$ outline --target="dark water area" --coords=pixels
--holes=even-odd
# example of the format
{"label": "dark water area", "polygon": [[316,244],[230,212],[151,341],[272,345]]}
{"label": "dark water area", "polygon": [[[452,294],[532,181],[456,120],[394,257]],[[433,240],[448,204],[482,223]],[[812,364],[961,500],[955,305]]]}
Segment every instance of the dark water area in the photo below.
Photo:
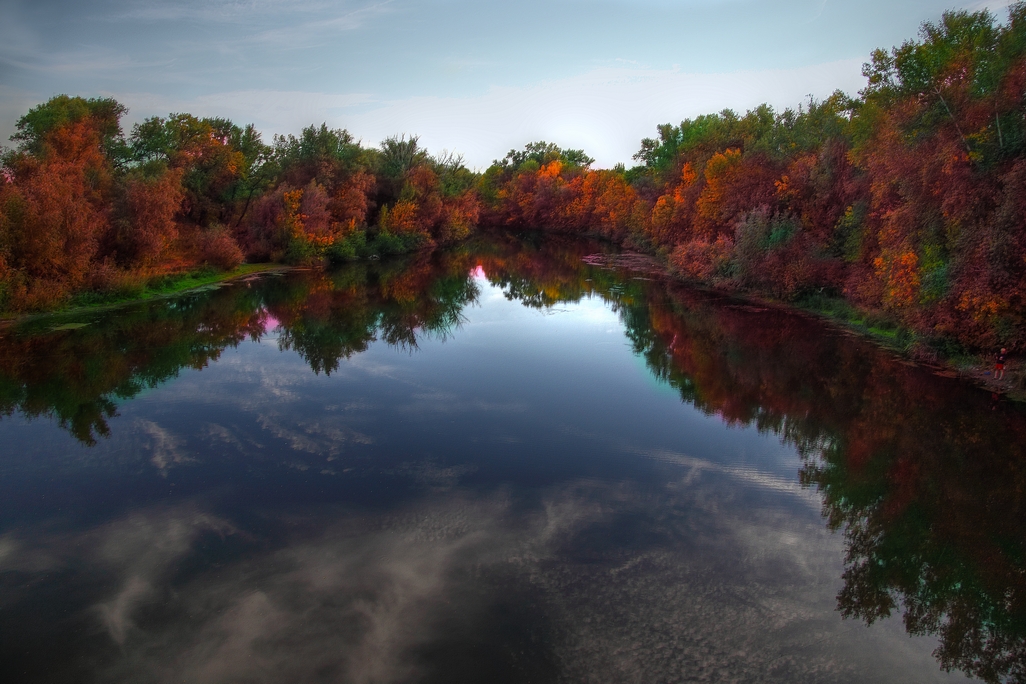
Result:
{"label": "dark water area", "polygon": [[179,297],[66,319],[39,319],[0,332],[0,668],[6,682],[951,682],[969,675],[997,682],[1026,679],[1026,414],[984,391],[909,363],[809,317],[690,289],[600,244],[529,237],[486,237],[454,250],[400,260],[258,276]]}

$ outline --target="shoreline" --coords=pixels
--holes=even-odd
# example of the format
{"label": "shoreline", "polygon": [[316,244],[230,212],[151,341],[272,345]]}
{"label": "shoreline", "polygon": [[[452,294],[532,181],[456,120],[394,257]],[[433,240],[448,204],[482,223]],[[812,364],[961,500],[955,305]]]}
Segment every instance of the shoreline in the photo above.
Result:
{"label": "shoreline", "polygon": [[938,376],[956,378],[1019,404],[1026,404],[1026,385],[1021,362],[1013,357],[1006,363],[1004,380],[1000,381],[993,379],[994,362],[979,354],[968,350],[959,355],[948,355],[923,343],[921,338],[912,331],[898,326],[891,329],[873,326],[870,321],[874,315],[881,315],[885,312],[859,310],[845,300],[837,299],[852,311],[862,314],[862,318],[854,319],[830,308],[816,306],[812,303],[792,302],[783,302],[758,293],[745,293],[703,284],[713,290],[755,302],[783,308],[791,312],[812,316],[847,333],[861,336],[881,348],[888,350],[908,362],[929,369]]}
{"label": "shoreline", "polygon": [[[295,267],[274,263],[243,264],[230,271],[214,271],[208,268],[191,269],[177,273],[152,277],[139,293],[119,297],[115,296],[107,298],[94,292],[79,293],[80,303],[73,301],[64,307],[52,310],[24,313],[0,312],[0,330],[27,322],[50,318],[54,319],[110,310],[146,301],[170,298],[206,287],[257,274],[289,271]],[[81,299],[87,299],[92,296],[99,297],[98,301],[81,304]]]}
{"label": "shoreline", "polygon": [[[880,330],[859,321],[854,321],[831,311],[809,306],[766,300],[791,311],[813,316],[848,333],[858,335],[914,364],[932,370],[937,376],[957,378],[1018,403],[1026,403],[1026,387],[1023,387],[1022,366],[1018,359],[1012,359],[1006,364],[1004,380],[1000,381],[993,379],[994,362],[979,354],[970,352],[957,356],[947,356],[935,350],[925,351],[917,343],[914,333],[899,329],[894,331]],[[912,335],[910,344],[902,344],[897,340],[904,332]]]}
{"label": "shoreline", "polygon": [[844,299],[829,297],[812,297],[792,302],[781,301],[761,292],[737,290],[720,286],[713,282],[683,278],[673,270],[664,255],[652,252],[637,245],[618,244],[598,234],[585,236],[603,241],[623,251],[613,259],[584,260],[589,264],[652,272],[652,266],[656,264],[665,276],[689,286],[706,290],[761,306],[775,307],[794,313],[812,316],[847,333],[858,335],[910,362],[928,369],[940,376],[960,379],[1019,404],[1026,404],[1026,379],[1021,360],[1014,357],[1007,362],[1003,381],[993,379],[994,361],[967,349],[961,354],[946,354],[941,350],[932,347],[914,332],[890,321],[884,311],[864,311]]}
{"label": "shoreline", "polygon": [[[634,245],[617,244],[600,235],[579,236],[604,241],[622,252],[604,264],[584,260],[591,265],[646,271],[659,270],[666,277],[685,284],[764,306],[778,307],[789,312],[811,316],[851,334],[856,334],[912,363],[930,369],[937,375],[960,379],[1020,404],[1026,403],[1026,381],[1020,361],[1014,358],[1007,364],[1005,381],[996,381],[993,377],[993,362],[968,350],[962,355],[951,355],[934,348],[925,348],[915,333],[896,325],[873,325],[873,321],[886,320],[886,312],[863,311],[843,299],[831,297],[813,297],[793,302],[780,301],[764,293],[743,291],[719,286],[715,283],[683,278],[672,269],[665,256]],[[266,262],[241,265],[232,271],[218,272],[201,268],[151,278],[139,293],[118,298],[106,298],[93,292],[79,293],[78,298],[101,297],[92,303],[70,303],[66,308],[22,314],[0,313],[0,329],[47,318],[57,319],[113,309],[145,301],[168,298],[251,275],[294,270],[294,266]],[[632,263],[638,257],[647,264]]]}

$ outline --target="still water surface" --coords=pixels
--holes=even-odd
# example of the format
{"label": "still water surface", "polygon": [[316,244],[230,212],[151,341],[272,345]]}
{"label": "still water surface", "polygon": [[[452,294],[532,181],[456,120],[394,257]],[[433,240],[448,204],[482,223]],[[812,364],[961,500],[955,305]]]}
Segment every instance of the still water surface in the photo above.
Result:
{"label": "still water surface", "polygon": [[5,681],[46,682],[749,682],[954,682],[969,672],[992,679],[1024,676],[1026,422],[1022,412],[978,390],[906,363],[812,319],[699,292],[666,280],[639,259],[616,259],[607,247],[580,242],[488,238],[449,252],[390,262],[261,276],[173,299],[70,319],[42,319],[0,333],[0,655]]}

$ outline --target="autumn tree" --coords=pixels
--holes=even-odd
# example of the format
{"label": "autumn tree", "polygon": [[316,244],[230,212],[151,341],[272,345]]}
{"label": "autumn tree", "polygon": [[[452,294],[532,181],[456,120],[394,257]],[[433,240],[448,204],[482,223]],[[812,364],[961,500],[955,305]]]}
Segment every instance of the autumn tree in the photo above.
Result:
{"label": "autumn tree", "polygon": [[172,169],[181,169],[184,192],[183,216],[196,225],[206,227],[216,223],[234,225],[241,221],[254,196],[268,185],[267,173],[262,173],[269,151],[252,125],[242,128],[223,118],[198,118],[189,114],[172,114],[167,117],[152,117],[134,127],[129,140],[133,157],[139,164],[158,160]]}
{"label": "autumn tree", "polygon": [[0,188],[0,258],[3,262],[4,280],[2,297],[7,308],[34,308],[52,305],[63,300],[73,291],[86,285],[103,237],[110,227],[108,218],[113,182],[113,163],[106,151],[118,145],[121,133],[116,120],[125,110],[113,101],[58,97],[33,109],[18,122],[18,149],[4,159],[5,182]]}

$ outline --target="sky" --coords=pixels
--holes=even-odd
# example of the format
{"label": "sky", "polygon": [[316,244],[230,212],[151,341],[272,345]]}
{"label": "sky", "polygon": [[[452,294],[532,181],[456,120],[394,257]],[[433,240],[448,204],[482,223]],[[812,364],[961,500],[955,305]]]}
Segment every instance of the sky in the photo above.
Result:
{"label": "sky", "polygon": [[730,108],[741,113],[765,101],[779,110],[841,90],[853,95],[865,84],[860,70],[874,48],[889,48],[914,37],[923,21],[936,21],[948,9],[991,10],[1003,21],[1007,0],[807,0],[522,0],[515,2],[467,0],[0,0],[0,143],[10,138],[19,117],[56,94],[115,98],[129,108],[125,128],[148,117],[177,112],[227,117],[239,124],[255,123],[268,143],[274,134],[297,133],[311,123],[347,129],[369,147],[394,134],[415,134],[430,152],[461,152],[469,167],[481,169],[510,150],[539,139],[586,151],[602,169],[631,162],[642,138],[656,135],[656,126]]}

